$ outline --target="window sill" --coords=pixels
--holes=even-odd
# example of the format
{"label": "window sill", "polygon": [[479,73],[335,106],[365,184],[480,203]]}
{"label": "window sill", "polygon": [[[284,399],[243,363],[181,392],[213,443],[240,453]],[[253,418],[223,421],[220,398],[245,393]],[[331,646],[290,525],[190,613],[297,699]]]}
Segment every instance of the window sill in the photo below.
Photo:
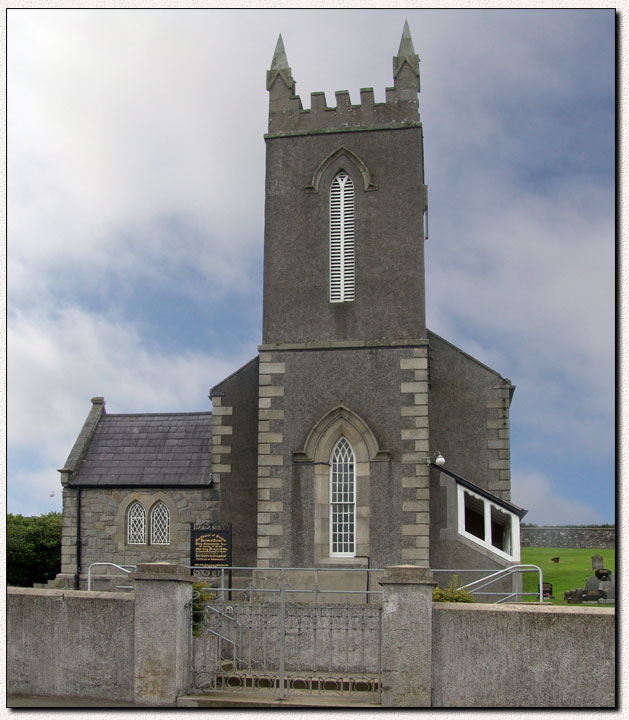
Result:
{"label": "window sill", "polygon": [[350,568],[368,568],[368,558],[364,557],[329,557],[324,559],[323,559],[318,563],[317,567],[322,568],[341,568],[345,567]]}

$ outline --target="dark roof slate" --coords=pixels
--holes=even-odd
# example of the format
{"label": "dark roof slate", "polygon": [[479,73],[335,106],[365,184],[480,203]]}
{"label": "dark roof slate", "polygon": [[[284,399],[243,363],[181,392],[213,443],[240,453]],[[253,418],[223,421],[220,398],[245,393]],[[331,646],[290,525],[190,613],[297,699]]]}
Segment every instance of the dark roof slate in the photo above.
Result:
{"label": "dark roof slate", "polygon": [[431,462],[431,466],[453,478],[456,482],[485,497],[496,504],[501,506],[517,515],[521,519],[528,513],[527,509],[520,508],[512,503],[501,498],[489,491],[444,468]]}
{"label": "dark roof slate", "polygon": [[156,486],[191,485],[208,486],[210,482],[211,412],[198,413],[146,414],[103,414],[95,429],[84,458],[69,485],[94,486],[112,485],[125,486]]}

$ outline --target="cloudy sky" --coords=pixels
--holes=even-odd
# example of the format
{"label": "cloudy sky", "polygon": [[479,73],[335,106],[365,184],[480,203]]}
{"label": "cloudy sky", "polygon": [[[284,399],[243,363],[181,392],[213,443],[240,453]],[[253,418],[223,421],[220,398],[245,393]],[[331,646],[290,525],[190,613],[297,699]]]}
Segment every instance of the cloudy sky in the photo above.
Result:
{"label": "cloudy sky", "polygon": [[529,510],[526,521],[555,524],[614,521],[614,21],[612,10],[9,10],[8,19],[8,511],[30,515],[61,509],[59,473],[89,410],[91,396],[103,395],[111,413],[209,410],[208,389],[256,354],[261,337],[264,152],[267,106],[265,76],[280,31],[304,107],[310,107],[310,92],[323,90],[333,106],[335,90],[347,89],[356,104],[360,87],[371,87],[382,102],[406,17],[421,61],[420,112],[424,125],[430,237],[426,247],[428,326],[513,381],[516,390],[511,410],[513,501]]}

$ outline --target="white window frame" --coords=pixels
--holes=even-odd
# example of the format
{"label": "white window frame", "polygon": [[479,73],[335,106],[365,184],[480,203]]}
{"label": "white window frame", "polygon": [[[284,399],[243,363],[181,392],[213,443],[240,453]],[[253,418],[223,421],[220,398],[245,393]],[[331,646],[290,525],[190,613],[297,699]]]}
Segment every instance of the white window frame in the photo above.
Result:
{"label": "white window frame", "polygon": [[[330,557],[356,557],[356,458],[354,450],[348,440],[343,435],[335,444],[331,454],[330,464],[329,485],[329,547]],[[336,500],[334,496],[335,478],[335,473],[339,464],[337,460],[337,453],[342,445],[346,446],[342,450],[349,454],[349,463],[351,467],[347,478],[341,481],[341,490],[348,495],[348,499]],[[352,506],[344,512],[345,523],[351,519],[351,530],[346,531],[347,538],[343,538],[344,532],[340,532],[335,525],[335,508]],[[346,545],[351,549],[340,551],[334,549],[337,544]]]}
{"label": "white window frame", "polygon": [[[160,501],[154,505],[150,513],[150,545],[170,545],[170,512],[166,504]],[[155,520],[155,516],[158,511],[164,513],[165,513],[166,523],[165,540],[160,540],[156,539]]]}
{"label": "white window frame", "polygon": [[[146,545],[146,510],[140,502],[134,501],[129,507],[127,511],[127,544],[132,545]],[[133,528],[132,524],[135,518],[135,514],[137,510],[141,511],[141,530],[137,531]],[[135,539],[141,535],[142,539],[141,540]]]}
{"label": "white window frame", "polygon": [[[457,510],[458,522],[457,529],[459,534],[471,541],[510,561],[520,562],[520,520],[519,516],[500,505],[458,483],[457,484]],[[482,502],[483,506],[484,532],[484,539],[479,538],[465,530],[465,493]],[[493,507],[501,513],[510,517],[510,544],[511,552],[507,553],[492,544],[491,512]]]}
{"label": "white window frame", "polygon": [[330,303],[355,301],[355,251],[354,228],[354,185],[350,176],[342,169],[332,181],[330,188]]}

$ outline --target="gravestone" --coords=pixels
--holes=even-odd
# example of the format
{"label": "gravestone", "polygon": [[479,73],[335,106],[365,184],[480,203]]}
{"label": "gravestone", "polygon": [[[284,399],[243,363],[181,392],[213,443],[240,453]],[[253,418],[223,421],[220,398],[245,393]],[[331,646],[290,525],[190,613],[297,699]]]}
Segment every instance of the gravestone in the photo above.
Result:
{"label": "gravestone", "polygon": [[594,590],[598,590],[599,588],[600,582],[598,578],[594,576],[587,578],[585,585],[585,591]]}
{"label": "gravestone", "polygon": [[607,592],[607,596],[609,600],[611,600],[615,601],[615,573],[613,573],[610,578],[610,586]]}
{"label": "gravestone", "polygon": [[611,602],[615,602],[615,576],[607,569],[603,568],[603,559],[601,555],[595,554],[592,558],[592,567],[596,574],[587,579],[584,588],[567,591],[564,594],[564,600],[570,604],[585,602],[598,602],[602,603]]}
{"label": "gravestone", "polygon": [[564,594],[564,600],[569,604],[578,604],[582,603],[582,599],[583,589],[573,589],[575,590],[565,591]]}
{"label": "gravestone", "polygon": [[600,582],[600,589],[606,593],[606,599],[598,602],[607,603],[615,603],[615,576],[616,575],[612,574],[606,579]]}

